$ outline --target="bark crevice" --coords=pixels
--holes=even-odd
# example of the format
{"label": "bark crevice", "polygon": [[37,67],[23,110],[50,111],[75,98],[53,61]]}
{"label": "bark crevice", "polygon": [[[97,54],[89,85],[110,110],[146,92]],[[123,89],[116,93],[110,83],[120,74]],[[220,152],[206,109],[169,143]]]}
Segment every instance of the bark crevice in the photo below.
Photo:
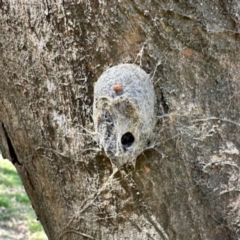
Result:
{"label": "bark crevice", "polygon": [[15,150],[10,137],[8,133],[7,128],[4,124],[3,122],[2,125],[3,133],[4,133],[8,148],[10,156],[10,159],[9,159],[14,165],[16,164],[22,166],[22,165],[18,158]]}

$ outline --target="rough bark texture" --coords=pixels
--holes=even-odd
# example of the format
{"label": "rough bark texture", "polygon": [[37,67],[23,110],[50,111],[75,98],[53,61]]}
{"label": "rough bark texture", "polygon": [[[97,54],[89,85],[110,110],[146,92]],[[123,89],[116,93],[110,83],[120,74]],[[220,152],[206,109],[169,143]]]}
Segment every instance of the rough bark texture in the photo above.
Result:
{"label": "rough bark texture", "polygon": [[[238,0],[189,0],[185,1],[171,0],[137,0],[133,1],[121,0],[30,0],[0,0],[0,147],[6,157],[10,158],[17,169],[36,212],[50,240],[102,239],[106,240],[119,239],[225,239],[240,239],[240,218],[239,180],[240,118],[240,85],[240,41],[239,43],[240,4]],[[137,158],[135,168],[126,164],[114,174],[110,161],[99,148],[94,140],[92,117],[93,84],[107,67],[125,62],[136,63],[152,75],[157,97],[156,109],[158,118],[155,143],[152,149],[146,151]]]}

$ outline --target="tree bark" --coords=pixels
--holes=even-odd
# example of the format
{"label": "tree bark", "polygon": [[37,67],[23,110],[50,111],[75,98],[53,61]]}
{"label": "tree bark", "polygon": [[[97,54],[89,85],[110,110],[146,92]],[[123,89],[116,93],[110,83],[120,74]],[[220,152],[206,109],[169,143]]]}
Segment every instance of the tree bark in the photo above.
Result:
{"label": "tree bark", "polygon": [[[237,0],[175,1],[139,0],[131,1],[123,0],[101,1],[91,0],[21,0],[0,0],[0,147],[4,156],[9,158],[16,167],[38,217],[49,239],[53,240],[100,239],[108,240],[117,239],[217,239],[240,239],[239,163],[240,133],[240,69],[240,44],[239,40],[240,6]],[[92,118],[93,88],[96,81],[103,71],[109,67],[121,63],[134,63],[140,66],[151,75],[157,97],[156,109],[158,120],[155,129],[156,136],[152,149],[145,151],[137,157],[135,167],[127,163],[115,173],[110,161],[96,142]]]}

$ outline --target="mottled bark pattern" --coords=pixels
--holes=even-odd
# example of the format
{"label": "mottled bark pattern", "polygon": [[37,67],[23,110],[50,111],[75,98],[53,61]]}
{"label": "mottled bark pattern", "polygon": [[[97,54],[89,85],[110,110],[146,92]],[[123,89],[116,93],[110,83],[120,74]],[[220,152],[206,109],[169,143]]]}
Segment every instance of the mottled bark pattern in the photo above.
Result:
{"label": "mottled bark pattern", "polygon": [[[6,157],[10,158],[17,169],[37,214],[50,240],[105,239],[168,239],[191,240],[222,239],[240,239],[239,159],[240,139],[240,67],[240,40],[239,36],[240,5],[238,0],[189,0],[185,1],[169,0],[137,0],[133,1],[121,0],[0,0],[0,147]],[[157,112],[156,139],[151,141],[152,149],[146,151],[137,158],[135,169],[126,163],[120,170],[113,169],[109,160],[96,143],[92,117],[93,89],[94,83],[106,68],[121,63],[135,63],[151,74],[157,98]]]}

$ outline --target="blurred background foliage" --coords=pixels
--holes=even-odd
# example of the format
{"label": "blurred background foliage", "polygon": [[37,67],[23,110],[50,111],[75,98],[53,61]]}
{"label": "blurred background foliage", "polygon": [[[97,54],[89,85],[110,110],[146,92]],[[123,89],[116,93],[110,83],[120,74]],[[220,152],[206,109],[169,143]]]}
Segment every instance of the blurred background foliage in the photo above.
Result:
{"label": "blurred background foliage", "polygon": [[31,203],[25,191],[21,181],[17,173],[15,168],[9,160],[3,159],[0,152],[0,239],[9,240],[48,240],[39,221],[37,221],[35,213],[32,208]]}

